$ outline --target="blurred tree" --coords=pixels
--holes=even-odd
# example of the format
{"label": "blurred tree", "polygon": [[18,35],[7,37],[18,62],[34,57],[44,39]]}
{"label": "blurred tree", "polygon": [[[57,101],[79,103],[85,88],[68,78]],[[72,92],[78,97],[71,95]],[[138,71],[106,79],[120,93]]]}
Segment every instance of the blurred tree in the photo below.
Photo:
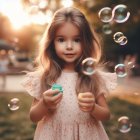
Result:
{"label": "blurred tree", "polygon": [[3,38],[7,38],[8,37],[10,32],[11,32],[11,27],[9,19],[7,17],[0,13],[0,38],[2,39]]}

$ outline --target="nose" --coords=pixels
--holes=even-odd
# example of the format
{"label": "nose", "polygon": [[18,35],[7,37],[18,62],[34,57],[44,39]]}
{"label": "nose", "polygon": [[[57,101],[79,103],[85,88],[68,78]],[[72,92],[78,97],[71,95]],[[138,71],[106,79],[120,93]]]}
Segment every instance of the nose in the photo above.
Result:
{"label": "nose", "polygon": [[66,45],[66,48],[70,50],[74,47],[73,46],[72,41],[68,41]]}

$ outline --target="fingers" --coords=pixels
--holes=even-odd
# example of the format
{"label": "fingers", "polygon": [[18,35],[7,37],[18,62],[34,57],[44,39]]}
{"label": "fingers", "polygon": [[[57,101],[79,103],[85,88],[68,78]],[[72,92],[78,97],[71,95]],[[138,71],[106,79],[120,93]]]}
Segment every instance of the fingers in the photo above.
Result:
{"label": "fingers", "polygon": [[89,103],[91,104],[87,103],[83,103],[79,102],[79,106],[82,111],[86,112],[90,112],[92,109],[94,105],[94,103]]}
{"label": "fingers", "polygon": [[58,89],[54,90],[50,89],[46,91],[43,93],[44,96],[51,97],[52,100],[55,100],[63,95],[62,94]]}
{"label": "fingers", "polygon": [[86,103],[90,103],[95,102],[95,98],[93,94],[89,92],[85,92],[87,93],[79,93],[78,97],[78,101],[81,102]]}
{"label": "fingers", "polygon": [[93,98],[78,98],[79,102],[87,103],[91,103],[95,101],[96,100],[92,97]]}
{"label": "fingers", "polygon": [[78,98],[78,102],[79,106],[82,111],[87,112],[91,111],[93,107],[95,104],[95,99],[94,95],[90,92],[86,92],[84,93],[79,93]]}
{"label": "fingers", "polygon": [[89,108],[84,107],[80,107],[81,110],[85,112],[89,112],[93,109],[91,107]]}
{"label": "fingers", "polygon": [[43,93],[43,95],[52,96],[56,95],[61,92],[57,89],[55,90],[50,89],[46,91]]}
{"label": "fingers", "polygon": [[79,102],[79,106],[82,107],[87,107],[85,108],[92,107],[94,103],[90,103],[89,105],[89,103],[85,103]]}
{"label": "fingers", "polygon": [[62,95],[60,99],[59,97],[54,103],[55,104],[57,104],[61,101],[62,97]]}
{"label": "fingers", "polygon": [[81,98],[89,98],[94,97],[92,93],[90,92],[86,92],[84,93],[79,93],[78,97],[79,96]]}
{"label": "fingers", "polygon": [[57,104],[61,101],[63,93],[62,95],[61,91],[60,93],[59,90],[54,90],[50,89],[46,91],[43,93],[43,98],[45,102],[45,104],[46,104],[48,108],[52,109],[56,109],[57,108]]}

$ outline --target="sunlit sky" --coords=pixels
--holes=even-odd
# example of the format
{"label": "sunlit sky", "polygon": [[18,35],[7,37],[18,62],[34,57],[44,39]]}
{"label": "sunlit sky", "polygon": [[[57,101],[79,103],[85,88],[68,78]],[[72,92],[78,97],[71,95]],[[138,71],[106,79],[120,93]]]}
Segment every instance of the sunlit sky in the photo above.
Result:
{"label": "sunlit sky", "polygon": [[[28,11],[24,11],[21,3],[21,0],[0,0],[0,12],[4,15],[8,17],[13,27],[13,28],[18,29],[19,29],[25,25],[29,25],[31,22],[34,23],[41,24],[41,25],[45,24],[45,23],[50,21],[53,13],[51,13],[51,10],[48,10],[45,14],[39,11],[35,14],[31,16],[30,17],[28,13],[26,12]],[[68,1],[62,0],[62,5],[66,7],[67,6],[69,6],[73,4],[72,0],[66,0]],[[31,10],[33,9],[28,9]]]}
{"label": "sunlit sky", "polygon": [[9,18],[11,23],[12,23],[13,27],[17,29],[25,25],[29,24],[28,16],[27,15],[23,10],[20,0],[11,0],[13,1],[9,0],[0,0],[0,12],[1,12]]}

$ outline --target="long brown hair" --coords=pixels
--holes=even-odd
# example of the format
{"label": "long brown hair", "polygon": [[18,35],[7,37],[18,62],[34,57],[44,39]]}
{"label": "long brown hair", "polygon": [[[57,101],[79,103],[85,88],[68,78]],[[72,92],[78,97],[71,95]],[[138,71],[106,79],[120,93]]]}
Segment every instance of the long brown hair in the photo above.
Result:
{"label": "long brown hair", "polygon": [[[78,72],[78,78],[76,86],[76,89],[77,93],[86,91],[90,91],[94,93],[98,94],[99,90],[100,80],[98,73],[96,73],[92,76],[88,76],[84,75],[81,71],[81,64],[84,59],[88,57],[91,57],[97,60],[97,65],[100,60],[101,56],[101,49],[99,41],[95,33],[91,28],[87,20],[82,12],[75,8],[70,7],[68,8],[63,8],[56,11],[50,24],[48,25],[41,42],[39,53],[38,57],[37,58],[38,69],[43,71],[41,83],[43,91],[51,87],[51,84],[55,82],[60,75],[63,68],[63,64],[62,62],[57,56],[55,52],[54,46],[54,42],[55,34],[57,30],[62,24],[66,22],[70,22],[77,26],[79,30],[82,42],[82,48],[83,52],[82,55],[77,62],[75,67],[75,71]],[[98,65],[94,66],[97,67],[97,66]]]}

